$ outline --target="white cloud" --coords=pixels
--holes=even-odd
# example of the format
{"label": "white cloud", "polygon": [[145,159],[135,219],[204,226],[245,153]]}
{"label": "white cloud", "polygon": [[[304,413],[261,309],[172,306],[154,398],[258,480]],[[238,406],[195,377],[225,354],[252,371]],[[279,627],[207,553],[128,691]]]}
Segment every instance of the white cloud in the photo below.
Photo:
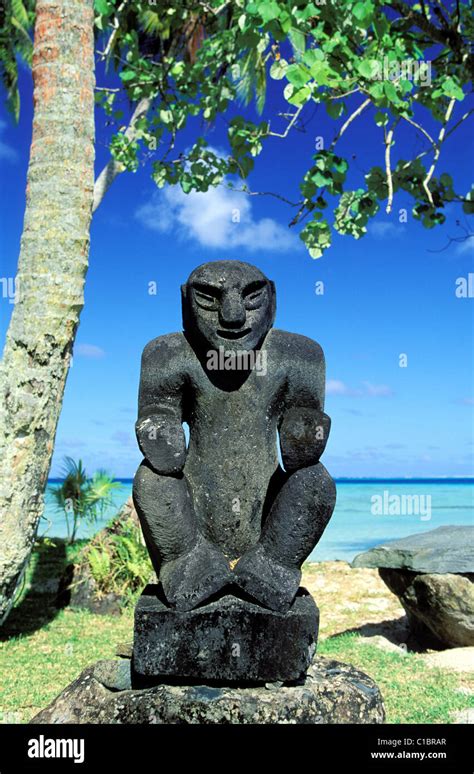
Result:
{"label": "white cloud", "polygon": [[255,219],[252,210],[251,200],[247,194],[222,187],[212,188],[207,193],[195,192],[186,194],[177,186],[164,188],[162,192],[155,192],[149,202],[138,209],[135,214],[138,219],[144,226],[159,232],[174,232],[187,239],[194,240],[203,247],[216,248],[244,248],[252,252],[263,250],[283,252],[300,246],[300,241],[294,233],[270,218]]}
{"label": "white cloud", "polygon": [[362,388],[352,388],[340,380],[331,380],[326,381],[326,393],[329,395],[333,395],[357,397],[390,397],[394,394],[392,390],[388,385],[382,384],[373,384],[364,380]]}
{"label": "white cloud", "polygon": [[351,394],[350,390],[346,384],[339,380],[328,380],[326,384],[326,393],[329,395],[346,395]]}
{"label": "white cloud", "polygon": [[61,451],[62,449],[69,450],[73,450],[85,447],[87,445],[85,441],[81,439],[75,438],[64,437],[59,439],[56,443],[55,447],[57,451]]}
{"label": "white cloud", "polygon": [[110,436],[111,440],[116,441],[122,446],[135,446],[135,441],[130,432],[127,431],[117,430]]}
{"label": "white cloud", "polygon": [[93,359],[98,359],[104,357],[105,351],[97,345],[84,343],[76,345],[74,349],[74,355],[77,355]]}
{"label": "white cloud", "polygon": [[392,396],[393,392],[391,388],[387,385],[383,384],[375,385],[369,382],[363,382],[367,395],[373,397],[381,397]]}
{"label": "white cloud", "polygon": [[376,222],[369,223],[367,227],[368,233],[378,239],[381,239],[401,236],[405,230],[404,226],[400,224],[395,224],[390,221],[374,221]]}
{"label": "white cloud", "polygon": [[[7,161],[14,162],[18,160],[18,154],[16,150],[12,147],[0,139],[0,159],[3,159]],[[7,126],[6,122],[0,119],[0,135],[2,135],[5,130]]]}
{"label": "white cloud", "polygon": [[456,249],[457,254],[474,254],[474,236],[470,236],[466,238],[466,240],[461,242],[457,244]]}

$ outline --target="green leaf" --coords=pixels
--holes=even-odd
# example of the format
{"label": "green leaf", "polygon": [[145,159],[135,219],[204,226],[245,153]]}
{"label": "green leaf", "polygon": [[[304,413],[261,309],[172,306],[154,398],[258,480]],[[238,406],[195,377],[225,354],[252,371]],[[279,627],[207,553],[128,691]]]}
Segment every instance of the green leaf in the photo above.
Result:
{"label": "green leaf", "polygon": [[414,85],[413,81],[403,79],[399,81],[399,86],[403,94],[407,94],[413,90],[414,86]]}
{"label": "green leaf", "polygon": [[323,51],[319,48],[313,48],[305,51],[305,53],[303,57],[303,61],[307,66],[311,68],[314,63],[318,62],[322,62],[326,60],[326,57]]}
{"label": "green leaf", "polygon": [[447,173],[443,173],[440,177],[440,181],[443,186],[443,187],[448,188],[452,187],[453,183],[452,177],[448,174]]}
{"label": "green leaf", "polygon": [[161,109],[159,112],[159,116],[161,121],[166,125],[171,124],[173,116],[171,110],[169,110]]}
{"label": "green leaf", "polygon": [[274,61],[270,69],[270,75],[274,80],[279,80],[285,77],[287,70],[288,66],[288,62],[284,59],[280,59],[275,61]]}
{"label": "green leaf", "polygon": [[192,179],[188,177],[183,177],[180,182],[181,186],[182,189],[184,193],[189,193],[193,187],[192,183]]}
{"label": "green leaf", "polygon": [[374,10],[374,6],[371,0],[366,0],[363,2],[357,2],[354,6],[352,10],[353,15],[359,22],[363,23],[370,19],[373,14]]}
{"label": "green leaf", "polygon": [[288,102],[296,107],[300,107],[306,103],[311,96],[312,93],[310,88],[307,85],[301,88],[294,91],[292,95],[288,98]]}
{"label": "green leaf", "polygon": [[395,103],[399,102],[399,98],[395,86],[389,81],[384,81],[383,86],[383,90],[385,94],[390,101]]}
{"label": "green leaf", "polygon": [[374,100],[381,100],[384,96],[384,92],[383,83],[379,82],[374,82],[376,83],[370,84],[367,88],[368,92]]}
{"label": "green leaf", "polygon": [[310,74],[307,69],[303,65],[299,64],[292,64],[288,66],[286,73],[286,77],[289,82],[290,83],[298,88],[304,87],[310,79]]}
{"label": "green leaf", "polygon": [[360,74],[364,77],[370,79],[374,77],[374,73],[376,73],[377,62],[374,60],[363,59],[362,61],[357,63],[357,69]]}
{"label": "green leaf", "polygon": [[258,10],[261,17],[264,23],[268,22],[279,17],[280,13],[280,8],[277,2],[274,2],[274,0],[270,0],[258,4]]}
{"label": "green leaf", "polygon": [[331,69],[327,62],[323,61],[324,62],[316,62],[312,65],[311,70],[311,75],[318,85],[329,85],[331,78]]}
{"label": "green leaf", "polygon": [[338,173],[346,175],[345,174],[348,169],[348,164],[346,160],[336,156],[334,159],[334,167]]}
{"label": "green leaf", "polygon": [[332,176],[322,172],[318,171],[312,176],[312,179],[318,188],[324,187],[332,181]]}
{"label": "green leaf", "polygon": [[327,101],[326,104],[326,109],[328,114],[331,118],[336,119],[340,117],[344,110],[344,103],[341,101]]}
{"label": "green leaf", "polygon": [[283,34],[287,34],[291,28],[292,24],[292,19],[289,13],[284,11],[280,14],[279,21]]}
{"label": "green leaf", "polygon": [[464,99],[464,93],[460,86],[455,82],[453,78],[449,77],[444,80],[442,84],[442,89],[444,94],[449,97],[460,101]]}
{"label": "green leaf", "polygon": [[290,41],[296,55],[298,59],[304,54],[306,45],[305,42],[305,37],[304,33],[299,30],[292,28],[288,33],[288,37]]}
{"label": "green leaf", "polygon": [[106,0],[95,0],[94,5],[97,13],[102,15],[106,15],[110,14],[113,9],[113,5],[112,5]]}
{"label": "green leaf", "polygon": [[374,118],[375,118],[375,122],[377,126],[386,126],[389,121],[389,115],[380,111],[377,111]]}

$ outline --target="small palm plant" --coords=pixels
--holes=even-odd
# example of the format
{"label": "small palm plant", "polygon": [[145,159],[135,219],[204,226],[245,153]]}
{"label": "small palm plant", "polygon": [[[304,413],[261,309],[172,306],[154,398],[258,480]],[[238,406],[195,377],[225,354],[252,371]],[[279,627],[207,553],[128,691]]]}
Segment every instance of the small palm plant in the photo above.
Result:
{"label": "small palm plant", "polygon": [[77,462],[69,457],[65,457],[63,467],[63,483],[51,490],[58,508],[64,512],[66,521],[68,543],[73,544],[76,538],[78,529],[83,520],[89,523],[95,523],[98,519],[113,502],[113,492],[121,487],[121,484],[108,475],[106,471],[100,470],[95,473],[92,478],[89,478],[81,460]]}

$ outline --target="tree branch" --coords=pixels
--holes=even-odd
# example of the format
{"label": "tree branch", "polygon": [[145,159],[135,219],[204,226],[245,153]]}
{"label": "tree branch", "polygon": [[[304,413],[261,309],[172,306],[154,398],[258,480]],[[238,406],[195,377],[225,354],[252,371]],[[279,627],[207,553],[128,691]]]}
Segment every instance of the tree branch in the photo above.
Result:
{"label": "tree branch", "polygon": [[282,195],[275,192],[269,191],[251,191],[248,187],[238,188],[231,186],[225,186],[233,191],[240,192],[244,193],[250,196],[271,196],[285,203],[292,207],[299,207],[302,203],[301,201],[297,202],[293,202]]}
{"label": "tree branch", "polygon": [[121,4],[117,9],[117,11],[112,23],[113,30],[110,36],[105,49],[103,52],[99,52],[100,57],[101,55],[102,60],[107,59],[115,43],[116,38],[118,34],[120,27],[119,15],[129,0],[124,0]]}
{"label": "tree branch", "polygon": [[410,21],[431,38],[432,42],[436,42],[448,47],[461,56],[462,55],[467,55],[469,69],[474,78],[474,56],[469,53],[469,49],[459,31],[459,20],[455,28],[451,27],[443,28],[438,27],[431,22],[424,14],[417,11],[401,0],[390,0],[385,6],[398,11],[403,19]]}
{"label": "tree branch", "polygon": [[388,199],[386,207],[386,213],[390,214],[392,209],[393,199],[393,182],[391,166],[391,146],[395,127],[397,122],[395,122],[385,136],[385,163],[388,191]]}
{"label": "tree branch", "polygon": [[[117,176],[125,170],[124,166],[112,157],[97,178],[94,185],[93,203],[92,212],[94,213],[100,205],[106,193]],[[128,126],[124,133],[127,140],[133,141],[137,135],[136,124],[140,118],[144,116],[148,111],[151,105],[152,100],[149,98],[143,98],[138,103],[133,113]]]}
{"label": "tree branch", "polygon": [[428,132],[419,124],[410,118],[406,116],[401,116],[402,118],[410,124],[417,129],[426,137],[433,147],[437,147],[435,142]]}
{"label": "tree branch", "polygon": [[446,128],[452,114],[456,100],[455,98],[451,98],[445,116],[438,138],[435,148],[435,152],[431,166],[423,182],[423,187],[427,195],[429,203],[434,207],[434,204],[431,192],[429,188],[429,183],[435,170],[437,162],[439,158],[442,144],[445,138]]}
{"label": "tree branch", "polygon": [[295,112],[292,116],[291,120],[287,126],[287,127],[283,133],[279,133],[268,131],[267,136],[277,137],[285,139],[288,135],[289,131],[291,130],[299,116],[304,106],[300,106]]}
{"label": "tree branch", "polygon": [[459,125],[471,115],[474,113],[474,108],[465,113],[451,128],[445,135],[445,139],[451,135],[459,126]]}
{"label": "tree branch", "polygon": [[[436,26],[428,19],[426,15],[415,10],[404,2],[400,0],[391,0],[385,5],[398,11],[403,19],[411,21],[420,29],[424,32],[434,41],[446,45],[453,46],[451,31],[443,30]],[[456,44],[456,50],[461,50],[464,46],[464,42],[460,36],[455,36]]]}
{"label": "tree branch", "polygon": [[345,132],[350,125],[371,103],[371,99],[368,98],[350,115],[341,128],[334,139],[330,147],[330,150],[333,150],[336,144]]}

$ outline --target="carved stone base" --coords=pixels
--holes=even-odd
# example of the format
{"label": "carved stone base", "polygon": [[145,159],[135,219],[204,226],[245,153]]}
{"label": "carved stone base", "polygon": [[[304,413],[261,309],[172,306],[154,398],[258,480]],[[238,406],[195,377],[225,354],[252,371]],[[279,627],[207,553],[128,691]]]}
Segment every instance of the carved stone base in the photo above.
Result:
{"label": "carved stone base", "polygon": [[319,620],[319,610],[307,590],[301,587],[288,613],[278,613],[233,595],[227,595],[191,611],[183,612],[169,608],[160,592],[160,587],[148,585],[136,606],[132,678],[134,687],[143,687],[165,681],[196,683],[204,681],[219,685],[294,681],[304,676],[316,650]]}

